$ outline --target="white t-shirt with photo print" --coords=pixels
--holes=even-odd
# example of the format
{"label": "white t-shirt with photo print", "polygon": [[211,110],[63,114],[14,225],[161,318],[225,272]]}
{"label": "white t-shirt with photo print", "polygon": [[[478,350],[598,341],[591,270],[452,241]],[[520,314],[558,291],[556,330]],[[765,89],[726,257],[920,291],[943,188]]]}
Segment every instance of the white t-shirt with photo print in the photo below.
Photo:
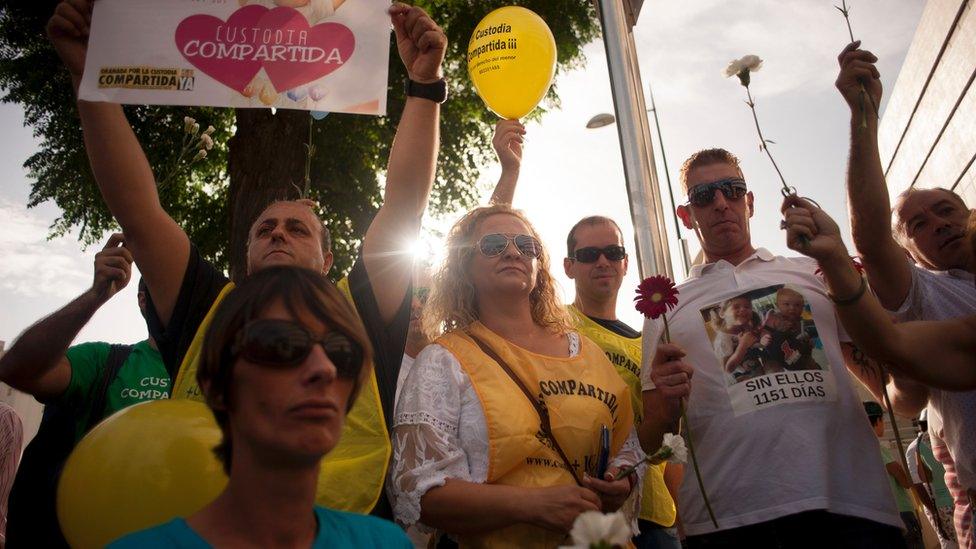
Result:
{"label": "white t-shirt with photo print", "polygon": [[[759,523],[806,511],[821,510],[858,517],[898,527],[902,524],[889,488],[878,445],[843,359],[840,342],[850,340],[839,324],[825,288],[815,274],[817,263],[807,258],[785,258],[761,249],[736,267],[725,261],[694,267],[688,280],[679,285],[678,306],[667,315],[672,341],[687,351],[686,359],[695,369],[687,411],[688,423],[707,493],[721,530]],[[715,333],[707,321],[726,299],[746,296],[760,315],[776,307],[776,292],[785,285],[805,297],[804,323],[813,326],[813,361],[801,369],[787,369],[771,360],[764,374],[739,381],[729,378],[712,347]],[[694,476],[686,475],[679,493],[679,505],[687,534],[696,536],[714,531]],[[642,376],[643,390],[654,389],[649,374],[663,326],[661,319],[645,321]]]}

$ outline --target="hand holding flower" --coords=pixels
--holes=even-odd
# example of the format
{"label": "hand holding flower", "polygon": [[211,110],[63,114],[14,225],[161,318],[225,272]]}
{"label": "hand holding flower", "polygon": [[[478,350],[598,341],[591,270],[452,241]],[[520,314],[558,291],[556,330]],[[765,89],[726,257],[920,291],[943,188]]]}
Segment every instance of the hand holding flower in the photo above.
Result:
{"label": "hand holding flower", "polygon": [[676,423],[681,416],[681,406],[682,400],[689,397],[691,388],[690,382],[694,372],[692,366],[682,360],[685,356],[685,352],[678,346],[673,344],[660,344],[652,363],[650,378],[656,389],[666,401],[669,415],[671,420]]}
{"label": "hand holding flower", "polygon": [[787,235],[787,243],[790,248],[817,260],[822,264],[826,261],[842,259],[846,264],[849,260],[846,247],[841,238],[839,227],[833,219],[810,201],[793,195],[785,198],[782,207]]}
{"label": "hand holding flower", "polygon": [[524,507],[527,522],[548,530],[565,533],[569,532],[577,518],[580,514],[589,511],[598,512],[602,503],[598,495],[590,489],[573,484],[531,489],[521,503]]}
{"label": "hand holding flower", "polygon": [[605,480],[599,479],[585,475],[583,479],[583,486],[590,489],[598,495],[601,501],[601,508],[603,512],[614,512],[620,509],[631,493],[633,486],[629,478],[622,478],[618,480],[614,480],[620,468],[612,465],[605,474]]}
{"label": "hand holding flower", "polygon": [[840,70],[835,85],[853,112],[859,115],[872,115],[877,118],[877,112],[873,109],[866,109],[864,113],[861,112],[863,93],[868,93],[873,105],[879,105],[882,97],[882,86],[879,73],[875,65],[878,59],[874,54],[866,50],[859,49],[861,41],[856,41],[847,45],[838,56]]}

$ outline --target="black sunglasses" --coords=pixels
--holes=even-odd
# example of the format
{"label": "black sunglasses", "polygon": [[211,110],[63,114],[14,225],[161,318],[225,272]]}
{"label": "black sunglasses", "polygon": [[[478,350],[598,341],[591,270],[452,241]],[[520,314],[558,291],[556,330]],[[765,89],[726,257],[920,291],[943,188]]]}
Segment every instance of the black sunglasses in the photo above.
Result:
{"label": "black sunglasses", "polygon": [[532,236],[523,234],[509,235],[498,233],[484,235],[479,241],[478,246],[481,253],[488,257],[494,257],[500,255],[508,248],[509,242],[513,242],[519,253],[526,256],[534,259],[540,257],[542,249],[540,242]]}
{"label": "black sunglasses", "polygon": [[712,204],[715,199],[715,191],[719,189],[727,200],[738,200],[745,196],[748,191],[746,183],[742,178],[728,178],[713,182],[696,186],[690,192],[688,196],[688,204],[698,207],[706,207]]}
{"label": "black sunglasses", "polygon": [[313,335],[304,327],[291,321],[272,319],[260,319],[248,323],[239,331],[231,348],[232,355],[237,356],[254,363],[266,366],[280,368],[294,367],[302,363],[311,352],[315,344],[320,344],[330,360],[335,366],[339,377],[349,379],[357,379],[363,365],[363,350],[358,343],[351,340],[343,333],[333,330],[322,336]]}
{"label": "black sunglasses", "polygon": [[578,248],[570,259],[583,263],[593,263],[599,260],[601,255],[605,256],[610,261],[620,261],[626,258],[626,252],[624,247],[619,245],[611,245],[603,248],[591,247]]}

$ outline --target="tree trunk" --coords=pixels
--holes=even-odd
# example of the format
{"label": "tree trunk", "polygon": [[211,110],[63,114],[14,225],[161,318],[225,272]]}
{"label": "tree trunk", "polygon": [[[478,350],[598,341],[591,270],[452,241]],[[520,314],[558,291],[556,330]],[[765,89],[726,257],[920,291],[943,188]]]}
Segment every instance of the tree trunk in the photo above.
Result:
{"label": "tree trunk", "polygon": [[230,214],[230,245],[229,254],[230,278],[239,282],[246,273],[246,246],[250,227],[258,215],[273,201],[298,198],[304,185],[304,174],[310,117],[307,111],[281,109],[273,116],[269,109],[236,109],[236,133],[229,141],[228,163]]}

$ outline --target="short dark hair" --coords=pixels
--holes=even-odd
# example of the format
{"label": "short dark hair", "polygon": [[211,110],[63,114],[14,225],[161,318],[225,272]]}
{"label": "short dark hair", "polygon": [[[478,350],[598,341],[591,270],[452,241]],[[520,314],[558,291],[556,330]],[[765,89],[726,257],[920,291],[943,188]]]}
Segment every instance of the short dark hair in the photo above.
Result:
{"label": "short dark hair", "polygon": [[571,228],[567,237],[567,257],[573,259],[577,243],[575,234],[578,229],[584,225],[589,226],[604,224],[613,226],[621,236],[623,238],[622,232],[618,224],[612,219],[608,217],[598,215],[585,217],[579,221]]}
{"label": "short dark hair", "polygon": [[320,217],[316,211],[318,204],[313,200],[306,198],[299,198],[275,197],[266,204],[251,220],[248,231],[248,245],[250,240],[250,229],[265,211],[272,206],[280,202],[296,202],[308,207],[315,218],[319,222],[320,230],[320,240],[323,256],[331,252],[331,233],[324,220]]}
{"label": "short dark hair", "polygon": [[864,401],[863,404],[864,409],[872,425],[874,425],[884,416],[884,411],[879,403],[872,401]]}
{"label": "short dark hair", "polygon": [[355,401],[361,387],[370,374],[372,367],[372,350],[362,322],[342,293],[321,273],[295,266],[275,266],[258,271],[230,292],[218,308],[205,336],[197,372],[197,381],[223,433],[223,440],[213,451],[230,475],[232,442],[230,437],[228,408],[231,404],[229,391],[236,358],[231,351],[235,337],[248,322],[259,318],[268,307],[280,300],[288,311],[296,318],[301,311],[309,313],[332,329],[340,331],[363,349],[363,366],[349,399],[347,413]]}
{"label": "short dark hair", "polygon": [[732,153],[725,149],[719,148],[711,148],[697,151],[687,158],[682,165],[679,172],[679,179],[683,190],[687,195],[688,189],[688,174],[691,170],[702,166],[714,164],[725,163],[730,165],[741,171],[739,159]]}

